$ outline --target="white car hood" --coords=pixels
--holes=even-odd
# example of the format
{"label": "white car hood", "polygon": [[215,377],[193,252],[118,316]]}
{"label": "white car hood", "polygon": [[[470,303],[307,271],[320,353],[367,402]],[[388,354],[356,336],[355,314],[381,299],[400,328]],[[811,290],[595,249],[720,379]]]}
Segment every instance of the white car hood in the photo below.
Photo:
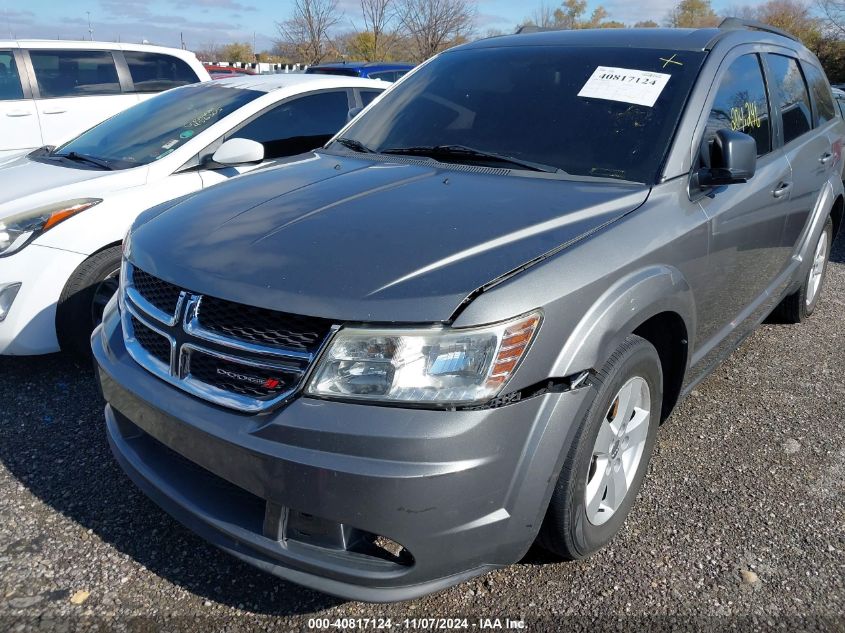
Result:
{"label": "white car hood", "polygon": [[31,160],[24,156],[7,163],[0,163],[0,218],[46,205],[78,198],[101,197],[110,192],[146,184],[148,168],[139,168],[112,172],[103,170],[80,168],[61,162]]}

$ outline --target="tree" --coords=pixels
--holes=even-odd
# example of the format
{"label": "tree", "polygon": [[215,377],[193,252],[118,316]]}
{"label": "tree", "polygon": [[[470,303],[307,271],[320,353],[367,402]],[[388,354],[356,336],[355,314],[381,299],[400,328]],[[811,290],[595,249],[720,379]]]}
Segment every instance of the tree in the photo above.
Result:
{"label": "tree", "polygon": [[220,60],[220,48],[215,41],[212,41],[201,44],[200,48],[195,51],[196,56],[203,61],[212,62]]}
{"label": "tree", "polygon": [[332,51],[330,32],[342,20],[342,14],[338,8],[338,0],[293,0],[293,15],[286,21],[277,23],[277,28],[281,38],[277,43],[277,49],[309,65],[318,64]]}
{"label": "tree", "polygon": [[465,41],[472,31],[475,14],[474,5],[468,0],[399,0],[399,19],[403,29],[413,44],[413,54],[417,61],[423,61],[453,45]]}
{"label": "tree", "polygon": [[667,24],[672,27],[679,28],[699,28],[717,26],[720,20],[712,8],[710,0],[681,0],[679,4],[671,11],[667,19]]}
{"label": "tree", "polygon": [[659,26],[658,23],[652,20],[647,20],[643,21],[639,21],[634,24],[634,28],[656,28]]}
{"label": "tree", "polygon": [[563,29],[574,29],[579,28],[581,18],[586,10],[587,4],[586,0],[564,0],[562,6],[554,11],[555,22],[555,27]]}
{"label": "tree", "polygon": [[535,9],[530,18],[527,19],[526,22],[541,28],[551,28],[555,26],[555,12],[554,8],[542,1],[541,4]]}
{"label": "tree", "polygon": [[574,29],[599,28],[621,28],[626,25],[618,21],[608,21],[609,13],[601,4],[595,8],[587,19],[583,18],[587,10],[587,0],[565,0],[562,5],[554,9],[543,3],[534,12],[530,18],[526,19],[525,24],[544,28],[565,30]]}
{"label": "tree", "polygon": [[839,33],[840,36],[845,35],[845,2],[833,0],[819,0],[818,4],[824,16],[825,20],[829,26]]}
{"label": "tree", "polygon": [[218,53],[220,61],[242,63],[249,63],[254,61],[251,44],[235,42],[220,48]]}
{"label": "tree", "polygon": [[389,28],[394,16],[394,0],[360,0],[361,9],[364,27],[364,32],[368,34],[371,41],[371,48],[365,51],[364,60],[373,61],[386,58],[388,46],[392,37]]}

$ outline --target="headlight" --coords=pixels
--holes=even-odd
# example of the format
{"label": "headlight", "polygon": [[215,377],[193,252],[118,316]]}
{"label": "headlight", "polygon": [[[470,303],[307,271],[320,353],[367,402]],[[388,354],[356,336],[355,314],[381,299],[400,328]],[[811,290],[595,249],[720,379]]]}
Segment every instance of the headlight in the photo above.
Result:
{"label": "headlight", "polygon": [[99,204],[103,200],[99,199],[84,198],[49,205],[30,211],[0,219],[0,257],[17,252],[42,233],[80,212]]}
{"label": "headlight", "polygon": [[533,340],[541,322],[541,314],[537,312],[507,322],[478,328],[402,329],[374,329],[352,328],[340,330],[322,357],[306,389],[308,395],[330,398],[406,403],[455,405],[488,401],[499,393],[517,368]]}

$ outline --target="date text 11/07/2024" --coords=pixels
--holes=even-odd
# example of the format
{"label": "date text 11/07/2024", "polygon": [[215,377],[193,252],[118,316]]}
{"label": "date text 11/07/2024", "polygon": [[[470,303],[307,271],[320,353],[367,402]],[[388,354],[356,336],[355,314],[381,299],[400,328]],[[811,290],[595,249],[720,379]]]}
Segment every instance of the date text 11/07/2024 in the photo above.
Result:
{"label": "date text 11/07/2024", "polygon": [[308,630],[329,630],[333,629],[344,630],[358,629],[387,630],[393,629],[416,630],[524,630],[528,628],[525,621],[521,619],[499,618],[432,618],[406,618],[399,620],[394,620],[390,618],[308,618],[307,625]]}

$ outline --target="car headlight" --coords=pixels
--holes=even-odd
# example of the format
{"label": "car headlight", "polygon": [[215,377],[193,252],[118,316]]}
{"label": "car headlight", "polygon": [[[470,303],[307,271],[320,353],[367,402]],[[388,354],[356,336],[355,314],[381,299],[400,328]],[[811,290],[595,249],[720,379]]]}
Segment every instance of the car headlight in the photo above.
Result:
{"label": "car headlight", "polygon": [[49,205],[0,219],[0,257],[10,255],[20,250],[38,236],[67,219],[102,202],[102,199],[83,198]]}
{"label": "car headlight", "polygon": [[308,395],[329,398],[415,404],[463,405],[487,401],[497,396],[515,371],[528,349],[543,319],[538,311],[507,322],[476,328],[392,329],[344,328],[338,332],[321,358],[306,389]]}

